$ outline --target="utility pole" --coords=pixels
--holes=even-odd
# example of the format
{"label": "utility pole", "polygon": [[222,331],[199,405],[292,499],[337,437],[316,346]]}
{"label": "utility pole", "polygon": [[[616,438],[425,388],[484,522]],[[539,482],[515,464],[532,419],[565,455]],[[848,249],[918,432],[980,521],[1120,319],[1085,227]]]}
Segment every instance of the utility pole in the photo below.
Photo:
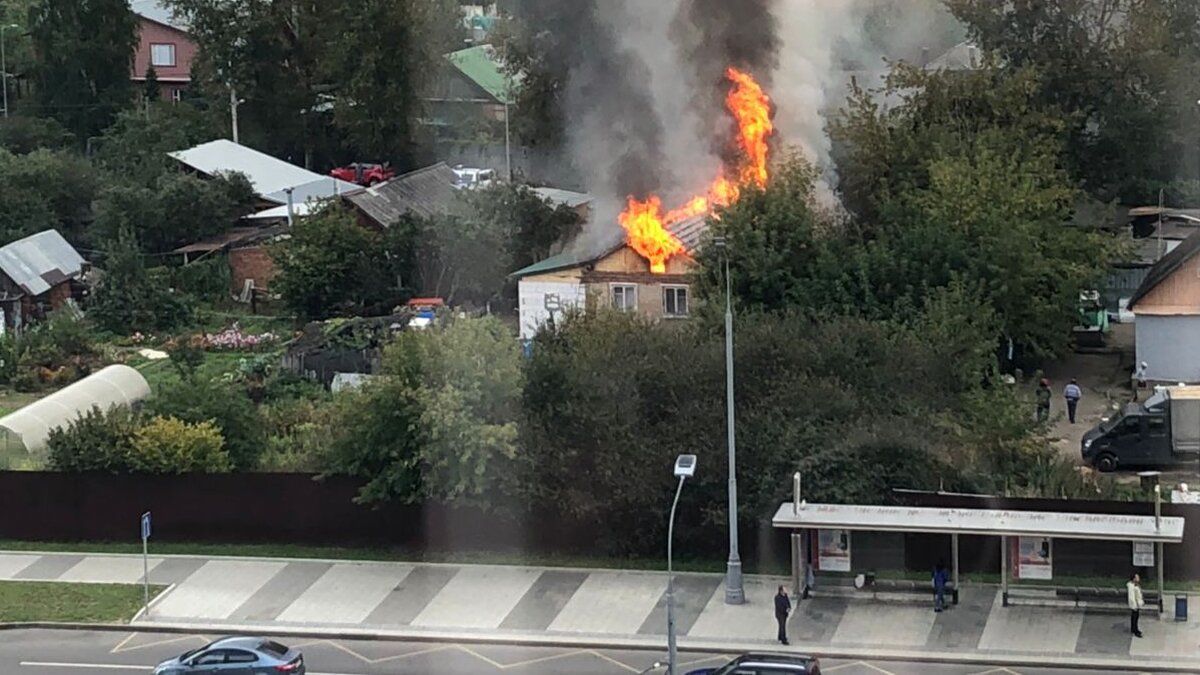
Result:
{"label": "utility pole", "polygon": [[236,93],[236,89],[232,82],[229,85],[231,112],[232,139],[235,143],[239,143],[238,107],[239,103]]}
{"label": "utility pole", "polygon": [[5,29],[16,29],[20,27],[15,24],[0,24],[0,86],[3,90],[3,117],[7,119],[9,116],[9,106],[7,85],[8,81],[7,65],[5,48],[4,33]]}
{"label": "utility pole", "polygon": [[727,418],[729,551],[727,566],[725,598],[726,604],[739,605],[745,603],[742,568],[739,556],[736,471],[735,416],[732,297],[729,259],[726,240],[722,237],[714,242],[724,259],[726,290],[725,329],[726,380]]}
{"label": "utility pole", "polygon": [[502,64],[505,68],[504,75],[504,79],[505,85],[504,89],[505,95],[504,103],[505,137],[506,175],[507,182],[511,184],[513,177],[512,173],[511,152],[510,111],[510,101],[512,93],[507,68],[507,53],[509,49],[509,43],[511,38],[506,38],[504,42],[504,50],[502,56]]}

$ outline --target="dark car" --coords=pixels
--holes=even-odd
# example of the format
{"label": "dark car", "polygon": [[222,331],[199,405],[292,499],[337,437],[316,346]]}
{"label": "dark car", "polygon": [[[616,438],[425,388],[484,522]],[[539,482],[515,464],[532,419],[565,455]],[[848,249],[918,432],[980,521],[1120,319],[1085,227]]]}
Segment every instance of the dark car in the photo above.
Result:
{"label": "dark car", "polygon": [[690,671],[686,675],[820,675],[819,660],[815,657],[798,654],[774,653],[745,653],[724,666],[714,669],[710,668]]}
{"label": "dark car", "polygon": [[215,641],[203,647],[186,652],[178,657],[159,664],[154,670],[154,675],[305,675],[306,671],[303,656],[299,651],[267,639],[250,637],[227,637]]}

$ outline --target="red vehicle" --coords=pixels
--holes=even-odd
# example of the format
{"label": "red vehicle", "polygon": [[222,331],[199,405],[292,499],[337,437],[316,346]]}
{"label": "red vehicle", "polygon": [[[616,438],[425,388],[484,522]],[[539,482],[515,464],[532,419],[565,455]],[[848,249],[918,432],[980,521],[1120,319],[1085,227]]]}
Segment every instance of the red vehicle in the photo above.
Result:
{"label": "red vehicle", "polygon": [[350,182],[365,186],[372,186],[378,183],[383,182],[395,177],[395,172],[388,164],[360,163],[353,163],[346,166],[333,169],[330,175],[335,178],[343,181]]}

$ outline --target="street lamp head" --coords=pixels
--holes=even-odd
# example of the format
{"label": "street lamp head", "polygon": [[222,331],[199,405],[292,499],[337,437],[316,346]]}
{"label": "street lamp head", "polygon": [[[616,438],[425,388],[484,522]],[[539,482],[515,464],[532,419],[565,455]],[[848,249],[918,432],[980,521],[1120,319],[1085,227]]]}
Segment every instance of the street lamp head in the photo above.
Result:
{"label": "street lamp head", "polygon": [[679,478],[689,478],[694,475],[697,461],[696,455],[689,454],[679,455],[675,463],[674,470],[674,475]]}
{"label": "street lamp head", "polygon": [[726,240],[724,236],[718,236],[713,238],[713,244],[718,252],[723,252],[727,249],[727,244]]}

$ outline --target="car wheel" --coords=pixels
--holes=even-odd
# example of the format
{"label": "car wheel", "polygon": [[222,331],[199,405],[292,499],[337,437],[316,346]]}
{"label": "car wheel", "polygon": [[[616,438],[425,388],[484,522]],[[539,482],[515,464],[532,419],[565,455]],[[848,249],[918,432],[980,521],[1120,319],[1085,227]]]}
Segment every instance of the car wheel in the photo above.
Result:
{"label": "car wheel", "polygon": [[1118,461],[1116,457],[1110,453],[1103,453],[1095,461],[1095,465],[1098,470],[1106,473],[1115,471],[1118,466]]}

